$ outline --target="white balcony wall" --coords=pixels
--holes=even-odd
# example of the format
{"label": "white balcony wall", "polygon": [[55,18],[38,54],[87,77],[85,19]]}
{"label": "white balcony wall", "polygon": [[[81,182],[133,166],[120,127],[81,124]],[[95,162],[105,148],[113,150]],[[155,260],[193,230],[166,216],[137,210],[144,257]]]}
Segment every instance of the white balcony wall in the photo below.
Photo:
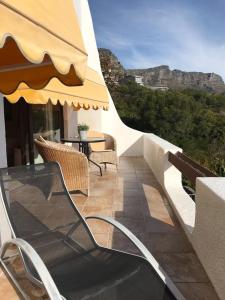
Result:
{"label": "white balcony wall", "polygon": [[0,94],[0,133],[1,147],[0,164],[0,168],[5,167],[7,166],[7,162],[6,147],[5,125],[4,108],[4,100],[2,94]]}
{"label": "white balcony wall", "polygon": [[196,203],[191,199],[183,189],[181,179],[181,173],[172,165],[168,162],[168,152],[176,153],[183,150],[152,134],[144,134],[144,157],[164,190],[185,232],[197,254],[211,281],[220,299],[225,299],[225,209],[225,178],[198,178],[196,185]]}
{"label": "white balcony wall", "polygon": [[[1,145],[0,164],[0,168],[7,167],[7,163],[6,146],[5,127],[4,107],[4,102],[2,94],[0,94],[0,135]],[[6,240],[10,238],[11,236],[10,228],[9,227],[8,220],[7,220],[4,208],[3,203],[1,200],[0,202],[0,245]],[[0,191],[0,198],[2,198],[2,195]]]}
{"label": "white balcony wall", "polygon": [[175,211],[180,222],[183,228],[189,237],[193,230],[195,221],[195,204],[188,194],[184,190],[182,186],[182,179],[181,174],[173,165],[169,163],[168,158],[168,152],[175,153],[179,151],[182,152],[182,149],[181,149],[153,134],[145,134],[144,139],[144,159],[148,162],[149,166],[152,170],[158,181],[160,183],[168,197],[172,206]]}
{"label": "white balcony wall", "polygon": [[117,112],[111,97],[110,96],[110,101],[109,110],[107,111],[100,110],[96,111],[93,110],[89,111],[80,110],[78,113],[78,123],[86,123],[90,126],[91,130],[94,130],[110,134],[116,138],[117,144],[117,151],[119,156],[143,156],[143,138],[144,134],[140,131],[134,130],[126,126],[121,120]]}
{"label": "white balcony wall", "polygon": [[192,243],[216,290],[220,299],[225,299],[225,178],[198,178],[196,185],[196,215],[195,226],[192,235]]}

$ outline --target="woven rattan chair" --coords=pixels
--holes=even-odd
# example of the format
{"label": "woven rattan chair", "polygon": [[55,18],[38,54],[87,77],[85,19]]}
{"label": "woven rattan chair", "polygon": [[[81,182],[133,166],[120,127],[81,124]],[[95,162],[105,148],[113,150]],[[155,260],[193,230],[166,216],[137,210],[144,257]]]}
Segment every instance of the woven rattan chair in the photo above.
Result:
{"label": "woven rattan chair", "polygon": [[90,146],[91,155],[90,153],[90,159],[99,164],[104,164],[106,169],[107,164],[112,164],[118,166],[118,159],[117,154],[116,141],[113,136],[112,136],[108,134],[95,131],[88,131],[88,137],[98,137],[102,138],[102,136],[105,140],[105,142],[95,143],[91,143]]}
{"label": "woven rattan chair", "polygon": [[[184,298],[145,246],[124,226],[112,218],[108,217],[92,216],[85,219],[96,219],[100,222],[105,222],[114,226],[137,247],[143,257],[99,246],[96,242],[84,218],[80,215],[65,186],[60,170],[60,167],[55,161],[42,164],[0,169],[0,181],[2,198],[0,198],[9,222],[13,239],[4,242],[0,250],[0,263],[13,281],[25,299],[32,299],[28,295],[28,290],[24,283],[25,275],[37,285],[42,287],[47,292],[43,299],[58,300],[168,300],[184,300]],[[19,249],[25,271],[23,275],[17,274],[10,261],[15,258],[16,253],[12,252],[12,244],[14,250]],[[49,198],[49,187],[52,193]]]}
{"label": "woven rattan chair", "polygon": [[65,179],[66,185],[69,191],[81,190],[86,190],[88,195],[89,187],[89,169],[87,157],[82,153],[70,146],[58,143],[45,140],[41,137],[39,139],[35,139],[34,141],[38,151],[42,157],[45,162],[52,161],[57,161],[61,166],[63,174]]}

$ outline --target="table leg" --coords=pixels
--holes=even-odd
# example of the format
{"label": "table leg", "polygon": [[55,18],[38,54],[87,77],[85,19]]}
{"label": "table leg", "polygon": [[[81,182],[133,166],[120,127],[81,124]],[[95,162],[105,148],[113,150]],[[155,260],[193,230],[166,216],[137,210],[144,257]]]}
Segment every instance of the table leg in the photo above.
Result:
{"label": "table leg", "polygon": [[92,160],[90,159],[88,159],[89,161],[90,162],[97,166],[99,169],[101,177],[102,175],[102,170],[101,166]]}
{"label": "table leg", "polygon": [[89,162],[90,162],[99,168],[100,174],[102,177],[102,170],[101,166],[92,160],[90,159],[90,155],[89,144],[87,143],[82,143],[82,151],[87,157]]}

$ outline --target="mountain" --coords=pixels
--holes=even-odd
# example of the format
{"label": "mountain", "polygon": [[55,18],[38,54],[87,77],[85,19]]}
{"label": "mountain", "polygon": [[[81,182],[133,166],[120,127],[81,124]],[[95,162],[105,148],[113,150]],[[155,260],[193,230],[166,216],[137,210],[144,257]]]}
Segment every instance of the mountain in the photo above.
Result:
{"label": "mountain", "polygon": [[190,72],[186,72],[179,70],[172,70],[167,66],[163,65],[157,67],[145,69],[131,69],[127,70],[127,75],[137,76],[141,76],[142,78],[143,85],[147,87],[157,88],[166,87],[170,89],[197,89],[206,91],[210,92],[221,93],[225,91],[225,85],[223,81],[222,77],[214,73]]}
{"label": "mountain", "polygon": [[121,64],[118,59],[110,50],[103,48],[99,48],[99,54],[101,65],[103,75],[106,83],[108,87],[112,87],[119,84],[120,81],[125,77],[126,73],[126,71]]}
{"label": "mountain", "polygon": [[164,65],[156,67],[144,69],[131,69],[125,70],[121,63],[120,63],[118,59],[110,50],[103,48],[99,48],[99,53],[101,64],[102,69],[105,80],[108,86],[117,85],[124,80],[132,80],[137,82],[149,88],[154,89],[164,89],[162,90],[171,89],[194,89],[201,90],[214,93],[221,93],[225,92],[225,85],[222,77],[214,73],[192,72],[186,72],[179,70],[171,70],[168,66]]}

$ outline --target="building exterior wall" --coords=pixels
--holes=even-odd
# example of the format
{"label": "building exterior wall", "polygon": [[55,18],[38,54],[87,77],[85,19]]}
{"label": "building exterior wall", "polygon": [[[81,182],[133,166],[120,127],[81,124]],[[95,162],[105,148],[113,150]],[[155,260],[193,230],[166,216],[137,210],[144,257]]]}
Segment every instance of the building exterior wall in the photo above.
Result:
{"label": "building exterior wall", "polygon": [[4,108],[4,100],[2,94],[0,94],[0,133],[1,147],[0,164],[0,168],[8,166],[7,165],[7,161],[6,146],[5,125]]}
{"label": "building exterior wall", "polygon": [[73,138],[74,137],[78,134],[77,127],[77,122],[78,124],[77,117],[77,112],[73,110],[70,106],[66,105],[64,105],[63,110],[64,128],[64,136],[67,137]]}
{"label": "building exterior wall", "polygon": [[[96,111],[92,110],[84,111],[86,110],[80,109],[77,113],[77,119],[78,123],[87,123],[90,127],[91,130],[99,131],[111,134],[115,137],[117,141],[118,155],[138,156],[143,155],[143,133],[129,128],[122,122],[117,112],[113,102],[109,94],[109,111],[104,111],[100,109]],[[83,0],[82,5],[77,12],[82,14],[79,18],[81,21],[80,25],[86,50],[88,54],[88,65],[95,70],[103,77],[101,70],[100,62],[97,47],[93,26],[92,20],[87,0]],[[76,2],[80,0],[75,0],[74,2]]]}
{"label": "building exterior wall", "polygon": [[208,275],[214,286],[221,300],[225,298],[225,178],[218,178],[215,177],[211,178],[198,178],[196,186],[196,215],[195,226],[192,235],[192,244],[208,274]]}
{"label": "building exterior wall", "polygon": [[[6,145],[5,128],[4,106],[4,100],[2,94],[0,94],[0,135],[1,145],[0,164],[0,168],[6,167],[7,165]],[[3,242],[11,238],[11,234],[10,230],[4,209],[3,203],[4,202],[0,201],[0,247],[2,243]],[[0,190],[0,200],[2,197],[1,191]]]}
{"label": "building exterior wall", "polygon": [[135,82],[138,84],[143,86],[144,85],[143,82],[143,77],[141,76],[135,76]]}

